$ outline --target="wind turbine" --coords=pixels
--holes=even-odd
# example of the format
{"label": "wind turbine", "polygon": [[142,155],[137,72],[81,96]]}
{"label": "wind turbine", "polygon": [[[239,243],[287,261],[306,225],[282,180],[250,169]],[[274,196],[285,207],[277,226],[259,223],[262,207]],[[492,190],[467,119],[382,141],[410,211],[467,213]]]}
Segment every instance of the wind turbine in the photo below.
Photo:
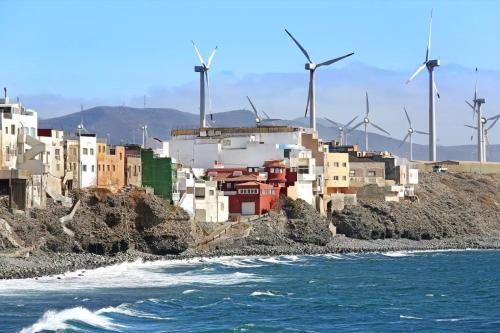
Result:
{"label": "wind turbine", "polygon": [[412,125],[411,120],[409,116],[405,107],[403,107],[409,125],[408,132],[401,142],[400,147],[403,146],[407,139],[409,138],[410,152],[410,161],[414,160],[413,159],[412,146],[413,143],[412,138],[414,133],[422,134],[425,135],[429,135],[429,133],[423,131],[415,130]]}
{"label": "wind turbine", "polygon": [[358,127],[362,125],[364,125],[365,138],[365,151],[369,151],[368,140],[368,134],[367,129],[369,125],[371,125],[377,129],[390,136],[390,133],[385,130],[379,126],[370,121],[369,116],[369,103],[368,94],[366,91],[366,113],[364,119],[359,123],[352,127],[347,133],[349,133]]}
{"label": "wind turbine", "polygon": [[315,92],[315,70],[320,67],[330,65],[339,61],[354,54],[355,53],[350,53],[340,57],[336,58],[317,64],[312,61],[308,53],[305,49],[294,37],[286,28],[285,31],[299,48],[302,52],[308,61],[305,65],[305,69],[309,71],[310,75],[309,84],[308,97],[305,114],[305,117],[307,117],[308,109],[310,109],[310,127],[316,132]]}
{"label": "wind turbine", "polygon": [[146,124],[142,124],[140,128],[142,132],[142,148],[146,148],[147,141],[148,137],[148,126]]}
{"label": "wind turbine", "polygon": [[326,117],[324,119],[331,123],[332,124],[337,127],[337,131],[338,130],[340,135],[340,139],[339,142],[341,146],[347,145],[347,133],[349,129],[349,127],[358,117],[359,116],[355,116],[352,120],[347,123],[348,124],[343,125],[330,119]]}
{"label": "wind turbine", "polygon": [[477,98],[477,67],[476,70],[476,79],[474,91],[473,102],[472,104],[466,100],[466,102],[473,110],[473,121],[477,112],[477,125],[474,127],[477,131],[477,135],[478,143],[477,141],[478,153],[478,158],[477,156],[479,162],[485,162],[486,160],[485,153],[486,155],[485,134],[484,126],[489,119],[484,118],[482,114],[482,109],[481,111],[482,104],[485,104],[485,98]]}
{"label": "wind turbine", "polygon": [[254,112],[255,116],[255,121],[257,126],[261,123],[261,119],[256,108],[249,97],[250,96],[246,96]]}
{"label": "wind turbine", "polygon": [[205,83],[207,87],[209,103],[209,108],[211,108],[210,91],[210,84],[208,72],[212,61],[214,56],[217,49],[217,45],[214,49],[210,55],[206,63],[193,40],[192,42],[193,46],[200,61],[201,65],[194,67],[194,71],[200,73],[200,128],[207,128],[205,105]]}
{"label": "wind turbine", "polygon": [[437,90],[436,85],[434,81],[434,68],[440,66],[440,60],[436,59],[434,60],[430,60],[431,39],[432,23],[432,11],[431,11],[429,27],[429,32],[427,48],[426,52],[425,61],[421,64],[410,78],[406,82],[407,85],[410,82],[425,68],[427,68],[429,75],[429,161],[436,161],[437,150],[436,149],[436,127],[435,104],[435,100],[434,96],[436,93],[439,99],[440,97],[439,93]]}
{"label": "wind turbine", "polygon": [[[489,145],[488,135],[488,131],[494,127],[500,118],[500,114],[497,115],[492,117],[487,118],[485,117],[481,117],[481,123],[482,135],[481,135],[484,139],[482,143],[481,149],[483,153],[483,160],[480,160],[480,162],[485,162],[487,161],[486,154],[487,149],[487,145]],[[467,125],[463,125],[466,127],[470,128],[474,130],[478,130],[478,126]],[[493,121],[492,122],[489,126],[485,128],[485,126],[489,121]],[[471,140],[473,140],[473,136],[471,136]]]}
{"label": "wind turbine", "polygon": [[84,125],[83,122],[83,118],[82,116],[80,124],[78,124],[76,128],[77,128],[78,136],[81,136],[81,132],[84,131],[87,133],[88,133],[88,131]]}

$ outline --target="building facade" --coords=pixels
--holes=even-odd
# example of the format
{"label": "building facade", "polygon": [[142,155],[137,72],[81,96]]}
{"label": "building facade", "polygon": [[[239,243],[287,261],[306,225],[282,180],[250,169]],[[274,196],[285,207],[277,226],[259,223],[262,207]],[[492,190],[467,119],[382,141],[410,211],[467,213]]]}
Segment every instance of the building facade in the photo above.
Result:
{"label": "building facade", "polygon": [[155,156],[152,149],[141,149],[142,179],[142,185],[145,187],[149,187],[154,190],[154,194],[168,200],[172,200],[172,193],[174,178],[173,176],[172,161],[170,157],[159,157]]}

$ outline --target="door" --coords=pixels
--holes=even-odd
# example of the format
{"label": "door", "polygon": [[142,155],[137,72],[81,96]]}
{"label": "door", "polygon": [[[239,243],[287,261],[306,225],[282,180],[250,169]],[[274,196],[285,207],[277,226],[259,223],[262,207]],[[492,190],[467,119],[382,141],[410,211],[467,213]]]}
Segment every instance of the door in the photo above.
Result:
{"label": "door", "polygon": [[255,215],[255,202],[242,202],[241,205],[241,209],[242,215]]}

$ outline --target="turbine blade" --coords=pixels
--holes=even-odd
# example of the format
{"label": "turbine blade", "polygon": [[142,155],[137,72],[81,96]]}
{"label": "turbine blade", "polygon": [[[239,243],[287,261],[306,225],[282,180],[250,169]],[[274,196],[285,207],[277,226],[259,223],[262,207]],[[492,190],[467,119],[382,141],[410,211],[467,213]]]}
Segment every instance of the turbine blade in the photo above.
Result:
{"label": "turbine blade", "polygon": [[206,64],[197,47],[195,43],[194,42],[193,40],[192,43],[193,45],[197,55],[202,65],[206,66]]}
{"label": "turbine blade", "polygon": [[269,115],[264,111],[262,109],[262,111],[269,121],[271,119]]}
{"label": "turbine blade", "polygon": [[403,146],[407,139],[410,135],[410,133],[407,133],[406,135],[401,142],[399,146],[399,149],[402,145]]}
{"label": "turbine blade", "polygon": [[423,63],[423,64],[419,66],[412,76],[406,81],[406,85],[407,84],[413,80],[426,66],[426,63]]}
{"label": "turbine blade", "polygon": [[344,126],[346,129],[359,117],[357,116],[356,116]]}
{"label": "turbine blade", "polygon": [[500,117],[500,113],[499,115],[496,115],[486,119],[488,120],[486,121],[494,120]]}
{"label": "turbine blade", "polygon": [[350,56],[354,54],[355,53],[350,53],[343,56],[333,59],[323,62],[317,65],[316,67],[327,66],[339,61]]}
{"label": "turbine blade", "polygon": [[425,61],[426,63],[429,61],[431,45],[432,26],[432,18],[433,10],[431,10],[431,12],[429,24],[429,32],[427,48],[426,53],[426,57]]}
{"label": "turbine blade", "polygon": [[305,113],[304,117],[307,117],[308,110],[311,96],[311,86],[312,82],[310,80],[309,84],[308,95],[306,107]]}
{"label": "turbine blade", "polygon": [[464,125],[464,126],[472,129],[477,130],[477,127],[469,125]]}
{"label": "turbine blade", "polygon": [[412,127],[411,121],[409,116],[405,107],[403,107],[406,117],[408,121],[409,126]]}
{"label": "turbine blade", "polygon": [[256,116],[257,114],[257,110],[249,97],[250,96],[246,96],[248,101],[249,101],[250,104],[255,114]]}
{"label": "turbine blade", "polygon": [[368,93],[366,92],[365,91],[366,95],[366,117],[368,117],[369,113],[369,102]]}
{"label": "turbine blade", "polygon": [[415,133],[426,135],[430,135],[429,134],[428,132],[415,130]]}
{"label": "turbine blade", "polygon": [[305,56],[309,62],[310,63],[312,63],[312,61],[309,55],[305,49],[294,37],[286,28],[285,31],[295,43],[299,48]]}
{"label": "turbine blade", "polygon": [[357,124],[351,128],[349,129],[347,133],[349,133],[353,131],[355,129],[359,127],[364,124],[364,121],[361,122]]}
{"label": "turbine blade", "polygon": [[435,91],[438,98],[440,98],[440,95],[435,82],[433,78],[433,85],[434,91]]}
{"label": "turbine blade", "polygon": [[495,126],[495,124],[499,121],[500,117],[497,117],[486,130],[490,130],[491,128]]}
{"label": "turbine blade", "polygon": [[465,101],[468,106],[472,109],[474,110],[475,108],[471,103],[466,100],[467,101]]}
{"label": "turbine blade", "polygon": [[475,72],[476,80],[475,79],[474,95],[474,100],[473,98],[474,105],[476,105],[477,99],[477,87],[478,81],[477,77],[478,69],[476,66]]}
{"label": "turbine blade", "polygon": [[212,52],[208,59],[207,65],[206,65],[208,69],[210,67],[212,60],[218,48],[217,45]]}
{"label": "turbine blade", "polygon": [[379,126],[375,124],[372,122],[369,123],[374,126],[374,127],[390,136],[390,133],[385,130]]}
{"label": "turbine blade", "polygon": [[323,118],[335,126],[340,127],[342,127],[340,124],[326,117]]}
{"label": "turbine blade", "polygon": [[205,71],[205,77],[207,89],[208,103],[208,111],[212,112],[212,107],[211,92],[210,87],[209,72],[207,71]]}

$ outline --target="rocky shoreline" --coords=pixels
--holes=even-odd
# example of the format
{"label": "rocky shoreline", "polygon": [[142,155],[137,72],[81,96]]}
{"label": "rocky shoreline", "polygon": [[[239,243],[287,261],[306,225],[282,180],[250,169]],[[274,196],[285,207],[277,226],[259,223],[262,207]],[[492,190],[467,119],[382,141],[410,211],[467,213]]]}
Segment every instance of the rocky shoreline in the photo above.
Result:
{"label": "rocky shoreline", "polygon": [[112,256],[83,253],[39,253],[24,258],[12,257],[5,255],[0,256],[0,279],[13,279],[36,278],[44,276],[52,276],[63,277],[65,273],[73,271],[86,270],[140,260],[144,261],[165,260],[178,260],[194,258],[202,258],[228,256],[264,256],[333,254],[405,251],[456,250],[477,249],[500,249],[500,238],[486,238],[476,237],[423,240],[417,241],[406,239],[388,239],[366,240],[355,239],[342,236],[336,236],[325,246],[310,244],[277,245],[273,246],[265,245],[231,247],[206,251],[187,250],[183,254],[160,256],[134,251],[119,254]]}

